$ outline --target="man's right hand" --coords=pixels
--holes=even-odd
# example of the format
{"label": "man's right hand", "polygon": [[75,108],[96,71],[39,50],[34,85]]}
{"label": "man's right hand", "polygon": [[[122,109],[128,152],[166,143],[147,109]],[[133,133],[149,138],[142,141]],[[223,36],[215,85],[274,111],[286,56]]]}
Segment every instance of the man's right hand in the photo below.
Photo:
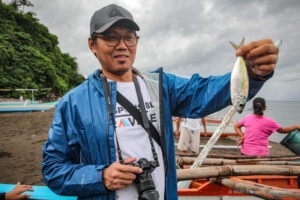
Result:
{"label": "man's right hand", "polygon": [[[102,173],[103,178],[103,182],[106,188],[110,190],[116,190],[125,188],[129,185],[132,184],[136,177],[135,173],[136,174],[138,174],[142,173],[142,169],[138,167],[136,167],[129,165],[124,165],[119,163],[121,162],[117,161],[112,164],[103,170],[103,175]],[[136,161],[136,158],[128,158],[124,159],[125,163],[132,163]]]}

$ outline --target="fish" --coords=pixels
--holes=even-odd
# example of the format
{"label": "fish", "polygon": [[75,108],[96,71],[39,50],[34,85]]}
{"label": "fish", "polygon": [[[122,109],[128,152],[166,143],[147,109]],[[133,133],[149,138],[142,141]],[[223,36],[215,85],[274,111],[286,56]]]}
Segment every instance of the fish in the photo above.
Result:
{"label": "fish", "polygon": [[[249,83],[248,76],[247,67],[243,58],[244,57],[238,56],[233,67],[231,74],[230,87],[231,97],[231,101],[234,108],[238,113],[242,113],[243,110],[246,104],[247,99],[249,90]],[[245,38],[244,37],[238,46],[234,43],[230,41],[229,42],[235,50],[236,50],[244,45]],[[279,48],[282,44],[282,40],[278,40],[274,42],[274,45],[278,47]]]}
{"label": "fish", "polygon": [[[230,84],[231,100],[232,104],[234,108],[238,113],[242,113],[246,104],[249,88],[249,84],[247,68],[244,60],[242,56],[238,56],[233,67],[231,74]],[[244,37],[238,46],[234,43],[230,41],[229,42],[236,51],[239,48],[244,45],[245,38],[244,40]]]}

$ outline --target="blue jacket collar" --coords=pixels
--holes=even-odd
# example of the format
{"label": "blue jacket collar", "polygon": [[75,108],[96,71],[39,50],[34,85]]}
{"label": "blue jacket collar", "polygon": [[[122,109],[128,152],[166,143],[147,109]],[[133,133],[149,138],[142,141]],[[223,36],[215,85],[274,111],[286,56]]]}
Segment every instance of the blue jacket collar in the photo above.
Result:
{"label": "blue jacket collar", "polygon": [[98,69],[97,70],[96,69],[92,75],[91,73],[88,77],[88,80],[98,91],[103,97],[104,95],[103,87],[102,85],[100,76],[99,76],[101,71],[102,70]]}

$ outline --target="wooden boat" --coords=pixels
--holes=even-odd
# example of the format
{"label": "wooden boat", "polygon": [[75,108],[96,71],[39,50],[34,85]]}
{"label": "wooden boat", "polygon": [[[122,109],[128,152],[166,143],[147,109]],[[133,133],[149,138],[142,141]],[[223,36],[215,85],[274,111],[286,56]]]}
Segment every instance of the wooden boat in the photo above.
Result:
{"label": "wooden boat", "polygon": [[[195,157],[193,161],[191,158],[177,159],[177,166],[184,169],[177,169],[177,177],[178,181],[188,180],[192,180],[192,181],[188,188],[184,188],[186,183],[179,184],[178,194],[180,200],[213,199],[284,199],[300,199],[300,182],[299,178],[300,174],[300,156],[289,156],[281,157],[283,156],[262,157],[235,155],[221,155],[217,158],[209,157],[204,160],[198,168],[188,169],[192,163],[195,168]],[[289,141],[293,137],[293,145],[297,140],[297,144],[300,145],[300,135],[296,133],[286,141]],[[299,145],[294,149],[300,150]],[[294,136],[299,136],[299,138]]]}
{"label": "wooden boat", "polygon": [[291,132],[284,137],[286,138],[283,138],[283,139],[280,143],[289,149],[294,153],[295,153],[295,154],[300,156],[300,131],[298,130],[294,130],[296,131]]}
{"label": "wooden boat", "polygon": [[[276,175],[270,176],[264,175],[256,176],[240,176],[232,177],[221,179],[198,179],[193,181],[189,189],[178,189],[179,200],[186,200],[207,199],[213,200],[228,199],[252,199],[263,199],[261,198],[270,199],[300,199],[300,190],[298,189],[297,176],[280,176]],[[281,197],[275,192],[271,193],[272,189],[274,191],[281,191]]]}
{"label": "wooden boat", "polygon": [[[280,156],[264,157],[233,155],[215,155],[213,154],[204,160],[203,167],[191,169],[181,169],[177,170],[178,180],[194,179],[188,189],[178,189],[179,200],[211,199],[262,199],[300,199],[300,181],[298,176],[300,176],[300,156],[288,156],[284,157]],[[193,163],[196,158],[194,157],[177,157],[177,164],[183,168],[188,168],[189,164]]]}
{"label": "wooden boat", "polygon": [[[221,119],[210,117],[209,116],[205,118],[206,120],[207,133],[205,133],[203,132],[203,128],[201,128],[201,132],[200,135],[204,137],[208,137],[212,136],[212,135],[214,131],[219,125],[221,123],[222,119]],[[220,137],[222,138],[230,136],[237,136],[237,134],[234,129],[234,121],[230,121],[230,122]],[[173,129],[175,132],[176,128],[176,118],[173,118]],[[201,124],[201,119],[200,122]]]}
{"label": "wooden boat", "polygon": [[26,101],[23,103],[14,103],[16,102],[11,103],[9,102],[0,104],[0,112],[29,112],[36,111],[49,110],[55,107],[58,102],[57,101],[53,102],[45,103],[34,102],[32,103],[31,101],[27,102]]}

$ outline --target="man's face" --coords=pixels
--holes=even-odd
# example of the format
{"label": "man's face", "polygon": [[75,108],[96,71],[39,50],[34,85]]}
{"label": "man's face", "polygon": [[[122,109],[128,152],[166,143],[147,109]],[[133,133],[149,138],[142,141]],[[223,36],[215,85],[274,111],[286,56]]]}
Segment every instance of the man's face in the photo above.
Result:
{"label": "man's face", "polygon": [[[97,57],[102,67],[103,72],[109,75],[110,74],[114,76],[121,76],[130,70],[134,62],[136,54],[136,45],[132,46],[133,45],[126,45],[131,43],[124,40],[129,40],[133,37],[136,37],[134,32],[127,28],[118,26],[114,26],[107,30],[105,33],[98,36],[94,44],[92,42],[89,38],[89,45],[91,50]],[[115,41],[121,37],[123,37],[116,46],[113,41]]]}

